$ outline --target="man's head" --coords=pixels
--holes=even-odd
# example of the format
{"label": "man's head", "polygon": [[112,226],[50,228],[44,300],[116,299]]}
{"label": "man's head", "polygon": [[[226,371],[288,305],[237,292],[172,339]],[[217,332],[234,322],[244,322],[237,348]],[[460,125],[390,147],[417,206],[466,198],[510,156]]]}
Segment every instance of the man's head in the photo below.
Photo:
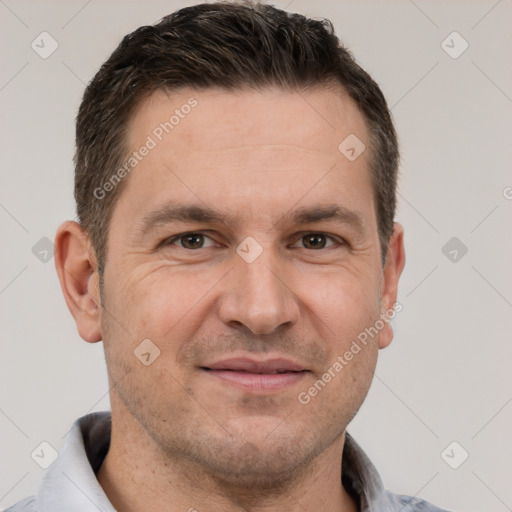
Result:
{"label": "man's head", "polygon": [[[91,343],[103,339],[110,379],[114,437],[128,439],[155,460],[202,470],[231,485],[262,486],[281,485],[319,458],[340,455],[345,428],[363,401],[372,380],[378,349],[389,345],[398,280],[404,263],[402,229],[393,223],[397,158],[396,140],[387,107],[379,88],[340,46],[327,25],[260,5],[209,4],[179,11],[154,27],[144,27],[127,37],[88,87],[78,118],[77,199],[81,224],[63,224],[57,236],[56,261],[65,296],[83,338]],[[121,179],[105,185],[114,172]],[[100,272],[104,281],[100,306]]]}

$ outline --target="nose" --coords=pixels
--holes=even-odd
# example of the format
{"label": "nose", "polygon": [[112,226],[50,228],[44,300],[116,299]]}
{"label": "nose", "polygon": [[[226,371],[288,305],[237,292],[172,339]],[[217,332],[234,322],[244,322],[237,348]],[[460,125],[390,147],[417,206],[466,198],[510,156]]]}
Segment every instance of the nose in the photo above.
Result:
{"label": "nose", "polygon": [[223,323],[230,327],[239,329],[248,328],[254,335],[261,335],[270,334],[280,328],[290,327],[297,322],[299,315],[299,307],[298,298],[291,288],[292,286],[282,265],[277,265],[267,249],[260,256],[257,260],[251,263],[247,263],[240,258],[235,264],[235,268],[228,274],[226,284],[220,299],[219,316]]}

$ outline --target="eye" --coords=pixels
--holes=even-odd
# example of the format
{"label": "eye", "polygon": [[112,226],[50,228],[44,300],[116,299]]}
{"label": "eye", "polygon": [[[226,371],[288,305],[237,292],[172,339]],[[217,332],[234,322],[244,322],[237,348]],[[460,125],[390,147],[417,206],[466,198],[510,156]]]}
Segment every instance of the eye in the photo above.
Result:
{"label": "eye", "polygon": [[[177,235],[166,241],[164,245],[177,245],[185,249],[191,250],[214,246],[215,242],[210,238],[202,233],[191,232]],[[206,240],[210,241],[210,245],[205,245]]]}
{"label": "eye", "polygon": [[[338,240],[331,236],[327,235],[323,233],[307,233],[300,238],[297,243],[302,241],[304,248],[309,249],[318,250],[333,246],[337,244],[339,245],[343,245],[342,241]],[[328,240],[331,240],[331,244],[327,245]],[[336,243],[332,243],[333,240]]]}

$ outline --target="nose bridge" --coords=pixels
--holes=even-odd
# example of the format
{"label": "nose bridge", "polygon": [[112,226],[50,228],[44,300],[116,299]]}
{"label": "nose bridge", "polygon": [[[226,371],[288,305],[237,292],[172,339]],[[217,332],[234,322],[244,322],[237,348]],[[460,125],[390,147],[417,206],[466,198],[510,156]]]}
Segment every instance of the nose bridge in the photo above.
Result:
{"label": "nose bridge", "polygon": [[278,255],[270,248],[265,248],[254,261],[248,262],[241,256],[237,256],[234,272],[231,272],[230,283],[223,295],[220,310],[221,319],[227,324],[243,324],[255,334],[269,334],[281,325],[296,322],[298,315],[298,307],[295,295],[286,283],[286,276],[284,272],[284,266],[279,264]]}
{"label": "nose bridge", "polygon": [[283,280],[284,276],[280,275],[279,269],[275,262],[275,258],[272,258],[260,256],[259,260],[257,260],[250,264],[242,264],[243,269],[241,273],[245,276],[246,288],[245,296],[256,304],[262,303],[262,304],[275,302],[283,298],[284,292],[283,288],[284,286]]}

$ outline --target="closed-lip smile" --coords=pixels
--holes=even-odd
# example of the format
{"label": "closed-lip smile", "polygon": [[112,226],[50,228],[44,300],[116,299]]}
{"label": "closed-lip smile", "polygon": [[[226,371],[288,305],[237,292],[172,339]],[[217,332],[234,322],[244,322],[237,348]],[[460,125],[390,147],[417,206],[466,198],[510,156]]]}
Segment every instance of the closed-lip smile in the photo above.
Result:
{"label": "closed-lip smile", "polygon": [[228,384],[234,385],[243,388],[248,391],[263,392],[279,391],[295,384],[303,378],[309,371],[304,366],[289,359],[283,357],[262,360],[246,357],[233,357],[201,365],[200,369]]}

